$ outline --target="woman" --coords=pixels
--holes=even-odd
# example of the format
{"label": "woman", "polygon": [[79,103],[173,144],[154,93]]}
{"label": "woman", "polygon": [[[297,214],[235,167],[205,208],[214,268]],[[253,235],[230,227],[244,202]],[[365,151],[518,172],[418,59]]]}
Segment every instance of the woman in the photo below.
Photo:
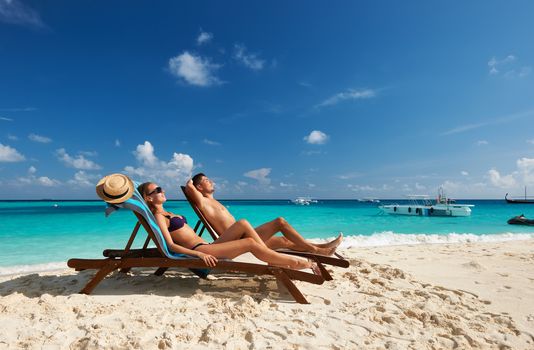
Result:
{"label": "woman", "polygon": [[307,259],[278,253],[269,248],[265,244],[247,221],[241,220],[220,235],[213,243],[209,244],[196,234],[192,228],[188,225],[185,217],[168,212],[162,206],[166,202],[165,191],[155,183],[147,182],[140,185],[138,189],[151,210],[162,233],[169,249],[174,252],[198,257],[211,267],[216,266],[217,258],[233,258],[247,252],[251,252],[257,258],[271,265],[296,269],[310,268],[317,274],[321,274],[316,263]]}

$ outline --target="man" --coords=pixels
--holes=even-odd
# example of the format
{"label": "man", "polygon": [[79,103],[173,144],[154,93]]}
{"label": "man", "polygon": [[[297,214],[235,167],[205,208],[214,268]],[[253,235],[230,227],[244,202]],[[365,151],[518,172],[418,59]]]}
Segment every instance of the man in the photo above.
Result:
{"label": "man", "polygon": [[[334,254],[337,247],[341,242],[342,238],[342,234],[332,241],[324,244],[316,244],[306,241],[284,218],[280,217],[256,227],[255,230],[268,247],[272,249],[284,248],[326,255],[330,255]],[[214,189],[214,185],[212,181],[202,173],[199,173],[186,183],[186,193],[200,209],[206,217],[209,222],[217,232],[223,232],[236,223],[235,219],[225,207],[213,197]],[[275,237],[276,232],[281,232],[284,237]],[[247,220],[240,219],[240,223],[248,224]]]}

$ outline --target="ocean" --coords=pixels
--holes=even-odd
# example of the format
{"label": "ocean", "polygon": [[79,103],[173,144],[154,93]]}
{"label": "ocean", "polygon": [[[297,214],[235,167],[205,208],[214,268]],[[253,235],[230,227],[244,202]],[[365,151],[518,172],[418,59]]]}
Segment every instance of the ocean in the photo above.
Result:
{"label": "ocean", "polygon": [[[506,224],[509,218],[523,213],[528,218],[534,218],[534,205],[511,205],[502,200],[464,200],[457,203],[475,204],[471,217],[415,217],[380,214],[377,204],[346,200],[321,200],[317,203],[306,206],[296,205],[287,200],[231,200],[222,202],[237,219],[246,218],[255,226],[281,216],[293,225],[304,237],[312,239],[329,239],[343,231],[345,238],[342,247],[403,244],[492,241],[534,238],[534,227],[511,225]],[[101,258],[103,249],[124,247],[135,224],[135,217],[130,211],[120,210],[107,218],[104,214],[105,204],[100,201],[0,201],[0,275],[48,270],[66,267],[66,261],[70,258]],[[198,219],[186,201],[168,201],[165,206],[167,210],[186,216],[192,227]],[[146,235],[141,228],[135,243],[139,246],[143,244]],[[381,204],[398,203],[402,205],[403,201],[382,201]]]}

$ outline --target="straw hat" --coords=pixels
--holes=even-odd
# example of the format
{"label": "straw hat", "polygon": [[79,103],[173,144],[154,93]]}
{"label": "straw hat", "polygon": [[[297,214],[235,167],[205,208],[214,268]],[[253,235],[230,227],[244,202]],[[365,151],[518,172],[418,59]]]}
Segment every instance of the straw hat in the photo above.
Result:
{"label": "straw hat", "polygon": [[96,192],[99,197],[105,201],[109,203],[121,203],[129,199],[133,195],[134,191],[134,185],[131,179],[125,175],[116,173],[103,177],[97,184],[96,188]]}

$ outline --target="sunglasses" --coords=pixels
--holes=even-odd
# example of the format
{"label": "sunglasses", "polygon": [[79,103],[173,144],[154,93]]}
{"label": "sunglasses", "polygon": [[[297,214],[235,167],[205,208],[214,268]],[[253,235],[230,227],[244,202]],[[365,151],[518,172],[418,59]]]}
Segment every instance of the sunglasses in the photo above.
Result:
{"label": "sunglasses", "polygon": [[155,193],[159,193],[158,194],[163,192],[163,191],[162,187],[156,187],[154,190],[149,193],[148,192],[148,196],[149,196]]}

